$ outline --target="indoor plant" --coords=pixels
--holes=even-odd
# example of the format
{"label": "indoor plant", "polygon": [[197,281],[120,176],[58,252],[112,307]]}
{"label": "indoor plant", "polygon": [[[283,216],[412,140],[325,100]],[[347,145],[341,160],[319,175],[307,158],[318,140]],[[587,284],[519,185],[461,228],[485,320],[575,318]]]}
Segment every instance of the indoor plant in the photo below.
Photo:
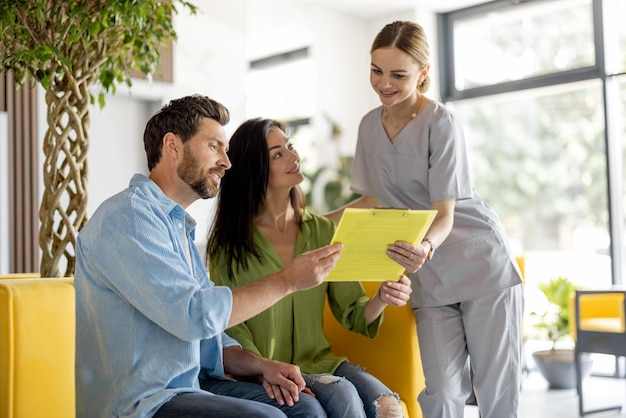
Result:
{"label": "indoor plant", "polygon": [[49,1],[45,0],[0,0],[1,19],[0,24],[0,50],[1,72],[11,72],[18,85],[36,80],[45,92],[47,128],[43,137],[44,162],[42,171],[44,188],[39,213],[39,242],[41,250],[40,273],[42,277],[72,276],[74,272],[76,236],[87,221],[87,196],[89,133],[91,105],[97,101],[102,108],[107,93],[115,93],[119,84],[131,85],[133,76],[158,77],[157,70],[161,54],[177,37],[174,27],[175,14],[182,8],[194,13],[197,7],[185,1],[137,0],[130,1],[86,0]]}
{"label": "indoor plant", "polygon": [[[538,370],[548,382],[551,388],[558,389],[567,389],[574,388],[576,384],[576,374],[573,348],[557,348],[557,342],[568,339],[573,342],[570,325],[570,316],[571,312],[570,305],[576,286],[568,279],[564,277],[555,277],[544,283],[540,283],[538,287],[546,297],[548,304],[547,310],[540,315],[536,326],[546,331],[548,339],[552,342],[552,347],[548,350],[535,351],[532,355]],[[591,370],[591,359],[587,357],[583,359],[583,377]]]}

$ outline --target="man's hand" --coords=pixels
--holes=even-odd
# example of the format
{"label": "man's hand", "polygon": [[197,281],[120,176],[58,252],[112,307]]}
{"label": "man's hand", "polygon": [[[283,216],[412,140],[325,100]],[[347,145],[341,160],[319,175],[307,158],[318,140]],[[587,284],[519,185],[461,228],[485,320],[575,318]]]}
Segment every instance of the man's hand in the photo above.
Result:
{"label": "man's hand", "polygon": [[292,291],[306,290],[315,287],[323,282],[332,269],[334,268],[341,254],[341,249],[343,248],[343,244],[330,245],[301,254],[283,269],[284,278],[289,282]]}
{"label": "man's hand", "polygon": [[270,398],[276,400],[281,405],[287,404],[289,406],[293,406],[295,402],[298,402],[300,392],[304,390],[311,395],[309,390],[305,388],[305,382],[298,366],[284,363],[272,360],[267,360],[262,367],[262,378],[261,382],[267,393]]}
{"label": "man's hand", "polygon": [[322,283],[330,272],[335,266],[341,254],[342,244],[335,244],[301,254],[284,268],[264,278],[232,290],[233,299],[231,315],[228,324],[229,328],[248,319],[271,306],[285,296],[297,291],[310,289]]}
{"label": "man's hand", "polygon": [[224,371],[234,376],[253,378],[259,381],[262,385],[271,399],[275,399],[280,405],[284,405],[293,406],[295,402],[298,402],[300,392],[304,392],[312,395],[311,391],[305,387],[305,382],[298,366],[268,359],[244,350],[237,346],[230,346],[223,350]]}

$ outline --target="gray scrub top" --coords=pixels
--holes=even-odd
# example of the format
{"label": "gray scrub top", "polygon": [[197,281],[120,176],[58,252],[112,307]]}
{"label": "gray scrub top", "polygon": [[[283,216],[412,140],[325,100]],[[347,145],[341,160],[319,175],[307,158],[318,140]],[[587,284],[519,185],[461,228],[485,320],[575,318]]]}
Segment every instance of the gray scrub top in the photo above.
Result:
{"label": "gray scrub top", "polygon": [[438,247],[433,258],[414,274],[410,274],[414,290],[411,296],[412,308],[441,306],[456,303],[509,288],[522,282],[518,267],[508,245],[504,229],[498,216],[480,197],[472,187],[466,149],[462,129],[454,114],[441,103],[429,101],[420,114],[406,125],[392,144],[385,131],[381,120],[382,106],[374,109],[364,116],[360,124],[352,177],[351,187],[354,192],[377,197],[383,207],[407,208],[416,210],[429,209],[432,201],[455,199],[454,222],[451,233],[443,243],[435,243]]}

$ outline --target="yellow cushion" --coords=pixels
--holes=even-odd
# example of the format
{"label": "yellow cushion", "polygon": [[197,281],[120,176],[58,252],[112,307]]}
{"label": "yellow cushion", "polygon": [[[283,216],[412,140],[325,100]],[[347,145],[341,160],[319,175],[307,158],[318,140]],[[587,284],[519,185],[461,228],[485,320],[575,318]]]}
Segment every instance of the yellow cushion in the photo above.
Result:
{"label": "yellow cushion", "polygon": [[[622,333],[626,331],[626,324],[624,308],[624,293],[595,293],[580,295],[580,323],[581,329],[592,331],[598,331]],[[570,327],[574,340],[576,337],[575,297],[572,296],[570,303]]]}
{"label": "yellow cushion", "polygon": [[[332,350],[337,354],[347,356],[352,363],[360,365],[387,385],[392,391],[397,392],[403,401],[404,417],[419,418],[423,416],[417,400],[417,396],[425,386],[414,316],[412,310],[408,305],[403,307],[386,307],[385,312],[385,317],[378,336],[372,339],[347,330],[340,325],[333,316],[327,303],[324,314],[324,330],[332,345]],[[362,282],[368,296],[375,294],[380,286],[380,282]]]}
{"label": "yellow cushion", "polygon": [[0,416],[4,418],[39,417],[62,418],[75,418],[75,385],[74,372],[75,350],[75,296],[72,278],[20,278],[0,280]]}
{"label": "yellow cushion", "polygon": [[582,330],[591,331],[607,332],[616,333],[624,333],[625,331],[624,321],[620,320],[620,318],[590,318],[581,320],[580,326]]}

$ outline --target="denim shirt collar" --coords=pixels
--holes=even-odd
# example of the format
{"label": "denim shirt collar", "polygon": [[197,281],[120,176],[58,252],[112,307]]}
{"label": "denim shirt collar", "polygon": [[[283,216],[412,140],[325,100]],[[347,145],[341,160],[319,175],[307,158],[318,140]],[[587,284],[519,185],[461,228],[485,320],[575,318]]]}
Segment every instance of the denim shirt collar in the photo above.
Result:
{"label": "denim shirt collar", "polygon": [[128,186],[139,188],[157,204],[158,204],[165,213],[168,213],[171,218],[176,218],[183,216],[185,220],[186,229],[190,231],[191,238],[195,240],[195,229],[196,223],[195,219],[188,214],[184,208],[167,196],[159,186],[145,175],[137,173],[133,175]]}

